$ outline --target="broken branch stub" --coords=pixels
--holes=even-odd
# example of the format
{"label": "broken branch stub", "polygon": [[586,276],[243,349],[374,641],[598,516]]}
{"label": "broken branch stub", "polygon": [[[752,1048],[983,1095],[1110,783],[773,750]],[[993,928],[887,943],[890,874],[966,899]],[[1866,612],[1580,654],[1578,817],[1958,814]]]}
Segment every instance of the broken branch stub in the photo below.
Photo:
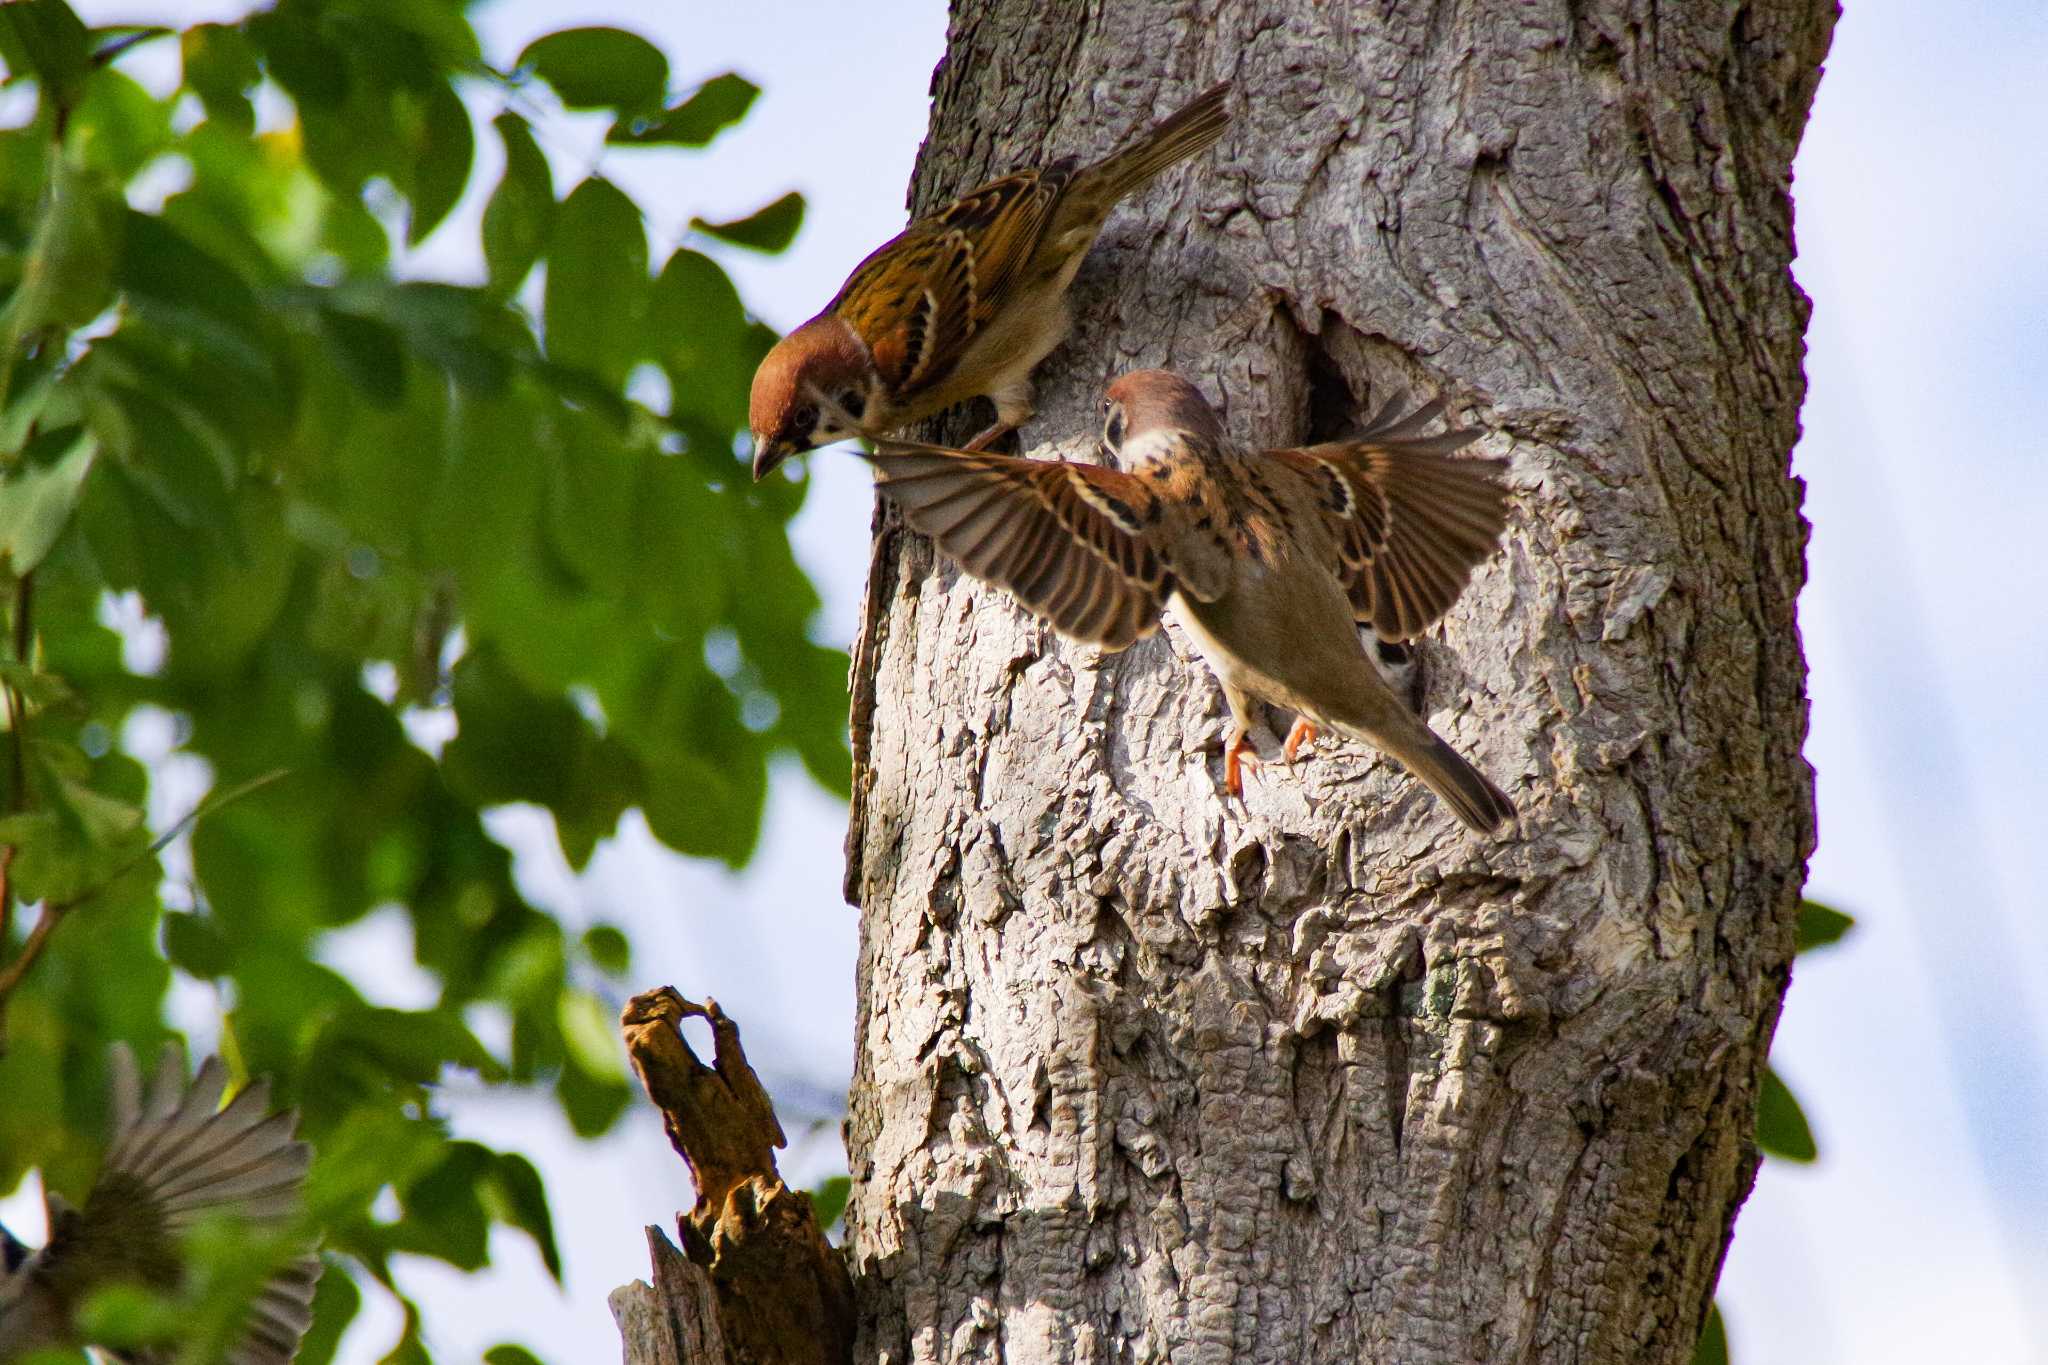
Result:
{"label": "broken branch stub", "polygon": [[[630,1060],[650,1099],[661,1109],[669,1139],[689,1168],[698,1194],[694,1207],[677,1218],[680,1256],[657,1228],[648,1228],[655,1282],[636,1282],[613,1292],[611,1305],[625,1342],[626,1365],[841,1365],[851,1359],[854,1320],[851,1283],[840,1253],[827,1243],[807,1195],[790,1189],[781,1179],[772,1150],[787,1144],[768,1095],[745,1057],[737,1026],[710,998],[700,1005],[667,986],[630,999],[620,1021]],[[691,1016],[708,1021],[715,1041],[712,1065],[700,1062],[680,1033],[680,1022]]]}

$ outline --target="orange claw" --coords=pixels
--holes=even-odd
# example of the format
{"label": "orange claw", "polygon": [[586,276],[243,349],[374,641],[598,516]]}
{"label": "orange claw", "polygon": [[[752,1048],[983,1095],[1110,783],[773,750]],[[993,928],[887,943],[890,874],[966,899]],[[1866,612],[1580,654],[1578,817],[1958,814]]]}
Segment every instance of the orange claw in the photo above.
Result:
{"label": "orange claw", "polygon": [[1257,771],[1259,761],[1247,737],[1240,735],[1232,740],[1227,747],[1225,755],[1225,785],[1228,793],[1239,800],[1243,800],[1243,770]]}
{"label": "orange claw", "polygon": [[1297,717],[1286,738],[1283,750],[1284,761],[1289,764],[1294,763],[1302,746],[1313,742],[1319,734],[1317,725],[1303,717]]}

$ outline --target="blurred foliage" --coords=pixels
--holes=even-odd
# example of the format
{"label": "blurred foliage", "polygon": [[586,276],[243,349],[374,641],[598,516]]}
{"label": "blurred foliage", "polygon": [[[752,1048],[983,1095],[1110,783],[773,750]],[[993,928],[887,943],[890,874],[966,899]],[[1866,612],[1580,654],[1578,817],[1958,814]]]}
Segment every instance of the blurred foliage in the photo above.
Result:
{"label": "blurred foliage", "polygon": [[[535,127],[557,105],[609,115],[611,156],[704,145],[745,114],[758,91],[730,73],[677,95],[665,54],[622,30],[581,29],[538,37],[510,73],[491,70],[458,0],[285,0],[238,23],[91,30],[60,0],[0,5],[0,107],[15,111],[0,135],[0,785],[0,1096],[0,1191],[38,1167],[54,1190],[82,1197],[104,1134],[108,1043],[156,1048],[174,981],[213,989],[226,1012],[222,1048],[239,1075],[271,1074],[319,1153],[309,1183],[330,1263],[304,1361],[326,1361],[361,1299],[352,1272],[391,1291],[394,1253],[481,1267],[493,1226],[522,1231],[560,1277],[548,1199],[530,1162],[447,1134],[432,1089],[450,1068],[550,1094],[577,1133],[603,1133],[630,1098],[609,1010],[591,993],[629,964],[626,937],[605,925],[576,936],[522,897],[480,814],[507,801],[544,806],[576,868],[634,807],[673,849],[739,866],[756,847],[771,761],[790,754],[828,788],[845,788],[844,655],[808,640],[817,600],[786,542],[801,485],[751,482],[737,453],[752,368],[770,342],[714,258],[687,246],[652,262],[641,208],[600,173],[558,186]],[[401,1011],[321,962],[326,936],[386,906],[401,912],[437,1000]],[[166,885],[149,822],[152,770],[132,754],[153,732],[226,794],[282,771],[196,822],[188,884]],[[482,201],[482,284],[414,279],[403,260],[472,191]],[[791,195],[701,237],[779,251],[802,219]],[[178,88],[153,90],[123,69],[172,50]],[[402,1299],[406,1329],[390,1360],[426,1361],[418,1312]],[[476,185],[479,138],[505,150],[496,186]],[[420,716],[452,718],[445,748],[414,736]],[[142,1322],[146,1306],[112,1304],[110,1321]]]}
{"label": "blurred foliage", "polygon": [[[1766,1064],[1760,1081],[1756,1104],[1755,1139],[1758,1149],[1767,1156],[1802,1164],[1816,1162],[1820,1153],[1804,1109],[1775,1069]],[[1819,902],[1802,900],[1794,931],[1794,956],[1840,942],[1855,926],[1854,917]],[[1712,1304],[1691,1365],[1730,1365],[1724,1320],[1717,1302]]]}
{"label": "blurred foliage", "polygon": [[851,1194],[851,1180],[849,1175],[828,1176],[814,1189],[807,1192],[812,1204],[814,1214],[821,1230],[828,1232],[843,1218]]}

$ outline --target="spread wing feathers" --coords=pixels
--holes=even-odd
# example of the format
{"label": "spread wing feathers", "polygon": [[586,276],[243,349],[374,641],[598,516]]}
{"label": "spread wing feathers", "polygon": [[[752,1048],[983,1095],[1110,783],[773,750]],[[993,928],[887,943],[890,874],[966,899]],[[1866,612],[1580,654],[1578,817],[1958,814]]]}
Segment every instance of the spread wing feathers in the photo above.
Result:
{"label": "spread wing feathers", "polygon": [[[83,1221],[117,1218],[133,1226],[134,1235],[160,1241],[215,1212],[272,1225],[296,1213],[312,1149],[294,1138],[295,1112],[269,1113],[269,1086],[263,1081],[246,1087],[224,1108],[220,1107],[227,1072],[217,1057],[208,1057],[188,1087],[182,1057],[176,1046],[166,1046],[146,1094],[133,1054],[123,1045],[112,1050],[115,1141],[83,1213]],[[317,1256],[295,1260],[268,1280],[252,1309],[249,1330],[228,1359],[236,1365],[285,1365],[310,1322],[313,1290],[322,1266]]]}
{"label": "spread wing feathers", "polygon": [[899,395],[915,394],[946,378],[976,333],[1000,310],[1034,253],[1072,169],[1064,163],[1047,169],[1021,171],[987,183],[916,223],[874,252],[857,267],[830,307],[866,341],[879,369]]}
{"label": "spread wing feathers", "polygon": [[295,1113],[270,1114],[267,1082],[246,1087],[225,1109],[218,1107],[227,1075],[217,1056],[208,1058],[189,1087],[184,1084],[183,1064],[175,1047],[166,1047],[145,1106],[132,1055],[124,1047],[114,1050],[117,1138],[104,1172],[124,1174],[139,1183],[173,1230],[184,1228],[211,1212],[224,1211],[252,1220],[277,1221],[293,1213],[312,1153],[308,1145],[294,1141]]}
{"label": "spread wing feathers", "polygon": [[910,526],[931,537],[971,575],[1007,589],[1026,607],[1072,638],[1119,650],[1152,633],[1175,584],[1171,570],[1144,529],[1156,519],[1156,496],[1127,474],[1094,466],[965,452],[907,442],[882,441],[868,458],[877,470],[878,486],[899,505]]}
{"label": "spread wing feathers", "polygon": [[1460,595],[1474,567],[1493,552],[1506,521],[1504,493],[1497,481],[1506,461],[1444,458],[1481,434],[1469,428],[1426,437],[1413,435],[1442,411],[1438,402],[1403,416],[1395,416],[1398,400],[1383,407],[1368,423],[1366,439],[1275,453],[1313,482],[1338,544],[1341,574],[1358,620],[1369,623],[1383,639],[1412,639],[1440,619]]}

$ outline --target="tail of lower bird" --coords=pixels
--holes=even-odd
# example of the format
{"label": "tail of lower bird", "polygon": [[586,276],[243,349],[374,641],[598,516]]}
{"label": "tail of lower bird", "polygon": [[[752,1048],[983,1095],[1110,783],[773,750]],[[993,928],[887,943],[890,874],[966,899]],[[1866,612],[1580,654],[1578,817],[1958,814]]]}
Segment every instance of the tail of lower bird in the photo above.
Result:
{"label": "tail of lower bird", "polygon": [[1359,735],[1396,759],[1454,812],[1468,827],[1479,833],[1491,833],[1517,814],[1511,800],[1452,747],[1419,721],[1414,722],[1413,731],[1396,737],[1381,733]]}
{"label": "tail of lower bird", "polygon": [[1230,123],[1224,101],[1232,86],[1226,81],[1203,92],[1178,111],[1165,118],[1110,155],[1080,171],[1068,193],[1069,199],[1107,206],[1127,196],[1169,168],[1216,143]]}

